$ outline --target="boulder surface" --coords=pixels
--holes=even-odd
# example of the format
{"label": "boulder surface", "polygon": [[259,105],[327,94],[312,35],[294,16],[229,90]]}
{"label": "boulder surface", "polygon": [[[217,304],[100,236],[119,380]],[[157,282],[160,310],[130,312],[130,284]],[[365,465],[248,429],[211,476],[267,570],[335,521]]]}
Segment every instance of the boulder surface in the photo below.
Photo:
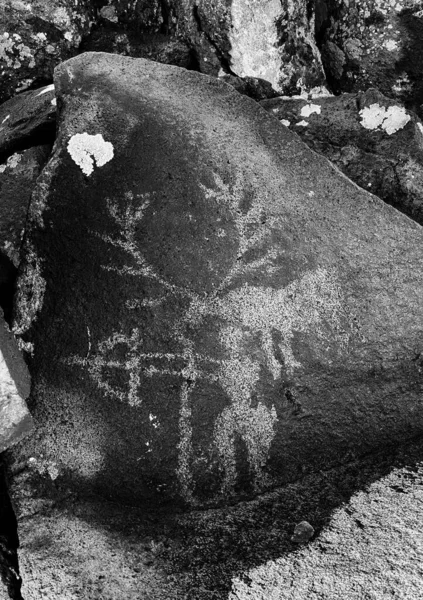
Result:
{"label": "boulder surface", "polygon": [[253,101],[219,80],[180,68],[114,55],[88,53],[67,61],[54,71],[59,113],[58,139],[34,191],[21,273],[14,328],[31,357],[33,384],[30,404],[37,426],[35,434],[14,452],[15,461],[44,461],[55,480],[128,502],[153,502],[171,497],[197,507],[226,501],[292,480],[305,471],[325,468],[389,442],[422,432],[423,266],[421,227],[371,194],[364,192]]}
{"label": "boulder surface", "polygon": [[423,125],[415,113],[408,111],[394,100],[388,98],[375,89],[370,89],[365,92],[307,99],[285,97],[264,101],[260,104],[294,131],[314,150],[323,154],[357,184],[381,198],[423,225]]}

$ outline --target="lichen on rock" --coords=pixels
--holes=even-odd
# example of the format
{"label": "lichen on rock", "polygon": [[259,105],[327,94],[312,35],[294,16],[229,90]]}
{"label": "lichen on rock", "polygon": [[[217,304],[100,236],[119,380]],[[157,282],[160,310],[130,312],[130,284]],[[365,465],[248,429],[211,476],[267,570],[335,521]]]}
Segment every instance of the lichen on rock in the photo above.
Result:
{"label": "lichen on rock", "polygon": [[91,135],[85,132],[81,134],[76,134],[71,137],[68,143],[68,151],[74,161],[81,169],[85,175],[90,176],[94,170],[94,164],[98,167],[103,166],[112,159],[114,154],[112,143],[105,141],[102,134]]}

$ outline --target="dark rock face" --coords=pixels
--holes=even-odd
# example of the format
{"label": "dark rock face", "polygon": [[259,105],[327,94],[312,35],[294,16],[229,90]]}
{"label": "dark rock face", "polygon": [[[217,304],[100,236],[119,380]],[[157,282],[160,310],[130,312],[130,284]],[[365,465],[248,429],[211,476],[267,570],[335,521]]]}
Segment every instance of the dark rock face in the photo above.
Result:
{"label": "dark rock face", "polygon": [[75,54],[83,36],[88,33],[94,12],[89,3],[84,0],[29,0],[25,2],[18,0],[8,0],[0,4],[0,104],[16,93],[24,90],[29,87],[52,79],[54,67],[62,60]]}
{"label": "dark rock face", "polygon": [[53,84],[37,90],[25,92],[14,97],[0,106],[0,161],[2,162],[14,152],[37,145],[53,144],[55,136],[56,122],[56,102]]}
{"label": "dark rock face", "polygon": [[43,460],[58,481],[131,502],[146,502],[173,497],[195,506],[224,501],[289,481],[303,471],[326,467],[382,444],[421,432],[422,351],[422,230],[417,224],[358,188],[257,105],[218,80],[170,66],[105,54],[86,54],[62,64],[54,75],[60,110],[58,138],[51,158],[38,180],[31,206],[31,220],[20,278],[15,330],[32,356],[33,391],[30,402],[38,430],[14,452],[15,461]]}
{"label": "dark rock face", "polygon": [[309,100],[283,98],[263,101],[261,105],[294,131],[314,150],[326,156],[350,178],[363,188],[373,193],[423,225],[423,125],[416,115],[374,89],[354,94],[346,94],[336,97],[316,97]]}
{"label": "dark rock face", "polygon": [[0,455],[0,598],[3,600],[23,600],[20,591],[22,582],[19,571],[17,552],[19,544],[16,519],[8,493],[3,464],[2,455]]}
{"label": "dark rock face", "polygon": [[10,156],[7,161],[0,166],[0,237],[1,249],[17,268],[19,264],[19,252],[24,233],[29,204],[35,182],[51,151],[51,146],[45,145],[30,148],[22,152],[18,152]]}
{"label": "dark rock face", "polygon": [[342,0],[318,0],[317,5],[316,35],[318,44],[322,52],[322,58],[329,84],[334,92],[358,92],[373,87],[378,88],[382,93],[403,103],[421,116],[421,106],[423,102],[422,71],[423,47],[421,42],[423,35],[423,25],[421,3],[414,0],[403,0],[399,2],[391,2],[387,0],[350,0],[347,4]]}
{"label": "dark rock face", "polygon": [[170,64],[189,69],[197,70],[197,63],[190,48],[187,43],[177,37],[160,33],[141,33],[137,30],[129,27],[125,29],[106,26],[101,26],[93,29],[91,35],[83,41],[79,50],[83,51],[108,52],[136,58],[143,58],[166,64]]}

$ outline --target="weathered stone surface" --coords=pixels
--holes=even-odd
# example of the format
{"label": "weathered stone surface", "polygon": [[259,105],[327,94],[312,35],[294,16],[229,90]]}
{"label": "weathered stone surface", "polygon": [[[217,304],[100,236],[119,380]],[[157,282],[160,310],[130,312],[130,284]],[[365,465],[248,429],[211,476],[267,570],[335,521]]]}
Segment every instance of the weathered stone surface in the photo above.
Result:
{"label": "weathered stone surface", "polygon": [[91,51],[115,53],[136,58],[143,58],[156,61],[162,63],[174,65],[189,69],[196,69],[197,65],[191,50],[186,42],[176,37],[159,33],[144,33],[140,35],[139,31],[130,28],[126,29],[112,29],[109,27],[99,27],[94,30],[89,37],[81,45],[80,49],[85,52]]}
{"label": "weathered stone surface", "polygon": [[422,431],[422,227],[375,197],[364,192],[254,102],[215,79],[174,67],[115,55],[85,54],[59,66],[55,78],[61,111],[58,137],[52,156],[38,180],[31,204],[31,222],[20,280],[15,327],[27,349],[33,351],[31,400],[38,429],[15,454],[15,460],[54,460],[58,480],[134,503],[173,496],[194,505],[225,501],[240,494],[254,493],[297,477],[304,469],[319,469],[375,447]]}
{"label": "weathered stone surface", "polygon": [[304,0],[293,2],[286,0],[247,1],[241,0],[210,2],[206,0],[176,0],[173,4],[177,16],[178,30],[192,45],[197,54],[199,69],[204,73],[217,75],[221,68],[241,77],[245,76],[263,79],[271,83],[274,89],[280,93],[298,93],[326,83],[319,52],[314,40],[314,14],[312,4]]}
{"label": "weathered stone surface", "polygon": [[222,73],[218,75],[220,80],[233,86],[239,93],[251,97],[257,101],[259,101],[271,98],[278,97],[279,95],[273,88],[269,82],[259,78],[247,77],[237,77],[230,74]]}
{"label": "weathered stone surface", "polygon": [[293,2],[286,0],[252,0],[219,0],[212,2],[205,0],[186,0],[144,1],[133,4],[117,0],[112,1],[99,10],[100,22],[111,28],[122,25],[137,32],[175,33],[189,45],[197,69],[204,73],[216,76],[222,72],[235,76],[266,80],[274,89],[267,97],[272,97],[275,90],[279,93],[297,93],[325,84],[325,77],[319,51],[314,40],[314,11],[311,3],[304,0]]}
{"label": "weathered stone surface", "polygon": [[422,77],[423,73],[423,16],[421,2],[417,0],[401,0],[394,2],[387,0],[351,0],[347,3],[342,0],[318,0],[316,4],[316,21],[317,39],[322,52],[322,59],[331,88],[337,93],[341,91],[348,92],[362,91],[372,87],[378,88],[381,92],[404,103],[422,116],[420,106],[423,101]]}
{"label": "weathered stone surface", "polygon": [[0,104],[18,92],[24,90],[38,82],[51,80],[54,67],[62,60],[75,54],[82,38],[89,30],[94,12],[89,3],[83,0],[28,0],[24,2],[20,0],[5,0],[0,5]]}
{"label": "weathered stone surface", "polygon": [[168,31],[172,21],[170,13],[171,9],[171,0],[141,0],[134,2],[129,2],[126,0],[100,0],[95,4],[99,7],[97,11],[99,22],[107,24],[122,24],[133,28],[137,28],[139,32],[161,32]]}
{"label": "weathered stone surface", "polygon": [[423,125],[416,115],[374,89],[365,92],[328,97],[315,97],[308,100],[284,98],[263,101],[262,106],[298,134],[310,147],[326,156],[349,177],[364,189],[370,191],[408,215],[419,223],[423,225]]}
{"label": "weathered stone surface", "polygon": [[[55,135],[56,119],[56,102],[53,84],[39,89],[22,93],[9,100],[0,106],[0,158],[2,162],[14,152],[32,146],[53,143]],[[13,165],[17,159],[11,159]]]}
{"label": "weathered stone surface", "polygon": [[19,251],[24,232],[27,214],[31,195],[37,178],[48,157],[52,146],[44,145],[35,147],[11,155],[6,162],[0,165],[0,239],[1,249],[10,259],[17,268],[19,264]]}
{"label": "weathered stone surface", "polygon": [[33,424],[32,419],[25,404],[24,399],[28,397],[30,390],[30,379],[28,370],[12,334],[1,317],[0,322],[0,452],[2,452],[13,444],[18,442],[31,431]]}

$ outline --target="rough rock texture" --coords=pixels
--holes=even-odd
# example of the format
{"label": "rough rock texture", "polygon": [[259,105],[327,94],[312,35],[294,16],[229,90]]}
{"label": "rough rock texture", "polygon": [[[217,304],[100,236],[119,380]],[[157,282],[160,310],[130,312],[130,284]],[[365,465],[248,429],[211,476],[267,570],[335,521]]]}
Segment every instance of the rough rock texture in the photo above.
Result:
{"label": "rough rock texture", "polygon": [[[286,598],[290,600],[362,600],[366,598],[416,600],[421,594],[423,547],[421,540],[421,508],[423,484],[423,444],[421,439],[401,448],[385,448],[383,452],[340,468],[307,475],[297,482],[251,501],[224,508],[180,514],[153,513],[96,499],[84,500],[64,497],[53,506],[40,508],[33,502],[32,511],[19,515],[20,548],[19,555],[24,600],[97,598],[103,600],[173,599],[204,600],[261,600]],[[312,541],[299,544],[292,541],[295,525],[306,519],[315,530]],[[23,494],[16,479],[11,493],[22,498]]]}
{"label": "rough rock texture", "polygon": [[7,0],[3,0],[0,5],[0,104],[18,92],[52,79],[54,67],[61,61],[75,54],[84,34],[88,33],[94,12],[86,0]]}
{"label": "rough rock texture", "polygon": [[197,70],[197,62],[188,44],[179,38],[161,33],[141,33],[137,30],[105,27],[94,28],[90,36],[83,41],[79,50],[86,52],[90,51],[115,53],[136,58],[143,58],[156,61],[161,63],[170,64],[189,69]]}
{"label": "rough rock texture", "polygon": [[23,600],[20,593],[21,583],[17,553],[19,542],[17,532],[17,521],[11,503],[8,492],[4,470],[3,461],[3,455],[0,453],[0,600]]}
{"label": "rough rock texture", "polygon": [[[2,162],[14,152],[37,145],[53,144],[55,136],[56,120],[56,102],[53,84],[36,90],[25,92],[14,97],[0,106],[0,161]],[[13,158],[12,163],[17,162]]]}
{"label": "rough rock texture", "polygon": [[[205,0],[149,0],[130,3],[119,0],[111,0],[98,10],[100,27],[110,28],[124,26],[132,35],[132,41],[127,34],[119,33],[114,44],[116,48],[126,47],[128,55],[155,59],[154,52],[148,57],[136,42],[136,38],[146,33],[176,35],[187,44],[191,51],[191,67],[204,73],[216,76],[221,72],[243,77],[251,77],[266,80],[274,88],[269,97],[273,96],[275,89],[279,93],[297,93],[325,84],[325,78],[319,51],[314,40],[314,12],[312,3],[306,1],[274,0],[219,0],[212,2]],[[87,45],[84,50],[106,50],[105,46],[97,48]],[[173,60],[159,61],[183,65]]]}
{"label": "rough rock texture", "polygon": [[217,75],[221,68],[240,77],[249,76],[263,79],[271,83],[274,89],[280,93],[296,93],[324,84],[325,79],[318,49],[314,41],[314,15],[312,3],[301,0],[294,2],[287,0],[255,0],[247,2],[246,0],[221,0],[212,3],[207,0],[175,0],[173,4],[178,20],[178,31],[189,41],[196,53],[200,70],[204,73]]}
{"label": "rough rock texture", "polygon": [[279,95],[268,81],[259,78],[249,77],[247,76],[242,78],[230,74],[220,73],[219,78],[220,80],[233,86],[239,93],[251,97],[257,101],[259,101],[279,96]]}
{"label": "rough rock texture", "polygon": [[423,19],[422,4],[420,0],[348,0],[316,0],[316,34],[329,83],[334,92],[345,92],[362,91],[370,87],[375,87],[388,96],[403,102],[422,116],[420,106],[423,102],[422,68],[423,60]]}
{"label": "rough rock texture", "polygon": [[0,239],[1,249],[10,259],[17,268],[19,264],[19,252],[24,231],[31,196],[36,180],[50,153],[52,146],[48,145],[34,147],[11,155],[6,162],[0,165]]}
{"label": "rough rock texture", "polygon": [[12,334],[3,319],[0,317],[0,453],[13,444],[18,442],[31,431],[33,424],[32,419],[25,404],[24,399],[28,397],[30,392],[30,377],[27,368]]}
{"label": "rough rock texture", "polygon": [[355,94],[346,94],[336,97],[315,97],[308,100],[284,98],[263,101],[262,106],[299,135],[313,150],[325,155],[350,178],[364,189],[370,191],[423,225],[423,125],[416,115],[374,89]]}
{"label": "rough rock texture", "polygon": [[97,16],[100,23],[109,24],[122,24],[132,28],[136,27],[141,32],[147,31],[152,33],[165,32],[172,28],[172,22],[176,23],[171,8],[172,0],[137,0],[130,2],[126,0],[97,0],[95,3],[97,7]]}
{"label": "rough rock texture", "polygon": [[422,227],[375,197],[364,192],[255,103],[218,80],[175,67],[115,55],[85,54],[61,65],[54,76],[61,111],[57,143],[34,191],[14,328],[31,356],[33,382],[31,404],[37,431],[15,453],[15,461],[40,460],[52,461],[59,482],[70,481],[76,486],[132,502],[154,502],[174,496],[194,506],[226,501],[238,495],[252,494],[297,477],[305,469],[318,469],[422,431]]}

